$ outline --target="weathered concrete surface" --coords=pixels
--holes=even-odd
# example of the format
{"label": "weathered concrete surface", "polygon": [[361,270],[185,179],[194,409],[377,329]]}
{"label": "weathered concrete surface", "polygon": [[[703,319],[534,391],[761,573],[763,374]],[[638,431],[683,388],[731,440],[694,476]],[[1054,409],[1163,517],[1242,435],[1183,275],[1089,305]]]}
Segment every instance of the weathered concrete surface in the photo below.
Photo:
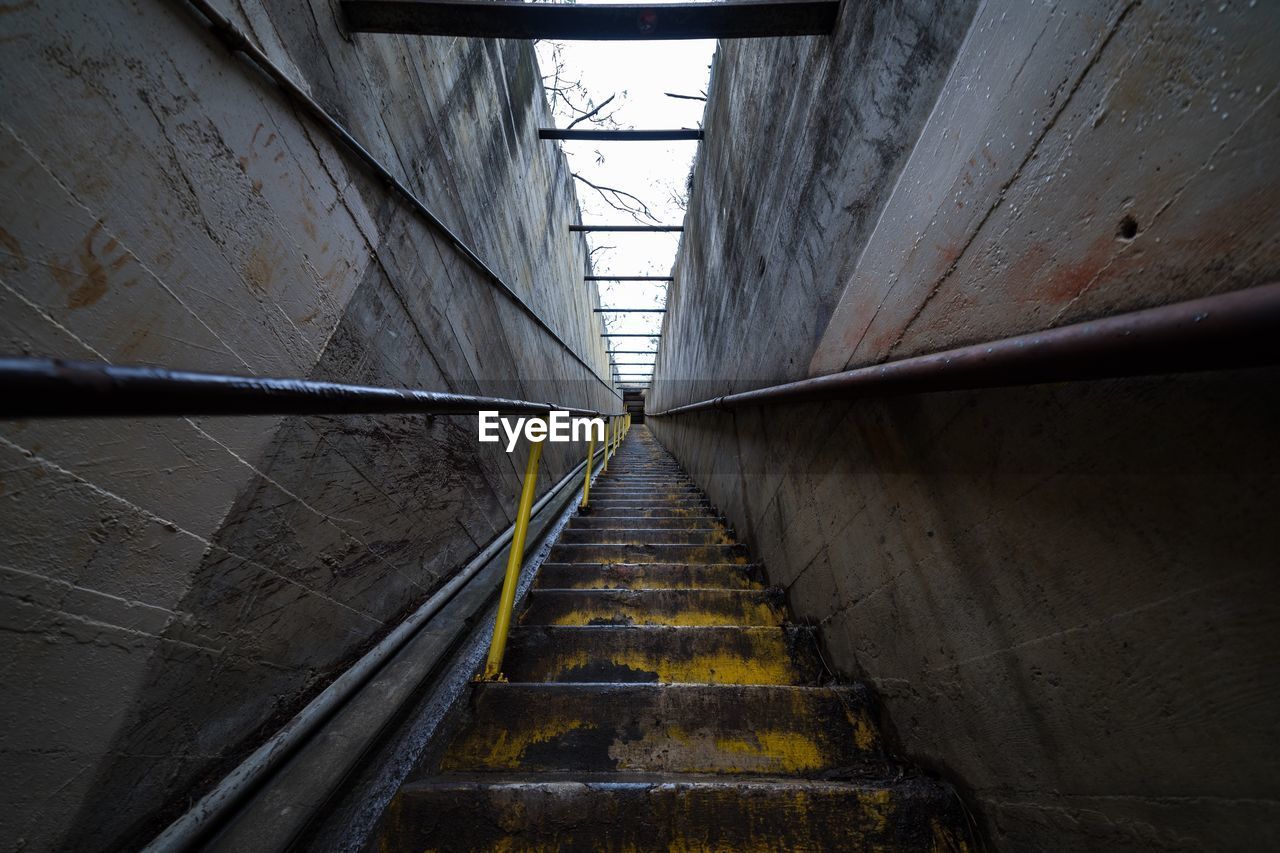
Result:
{"label": "weathered concrete surface", "polygon": [[812,361],[811,372],[818,374],[1238,288],[1280,272],[1280,197],[1272,154],[1277,124],[1277,65],[1270,37],[1280,31],[1280,16],[1273,4],[1140,3],[1128,0],[1067,4],[989,4],[980,14],[896,187],[866,244]]}
{"label": "weathered concrete surface", "polygon": [[[123,848],[144,841],[510,522],[522,459],[476,443],[471,420],[343,417],[162,420],[7,424],[0,428],[1,623],[7,638],[0,668],[0,834],[21,850]],[[486,282],[421,220],[202,29],[179,2],[113,0],[91,4],[16,4],[0,10],[0,349],[6,352],[531,397],[602,408],[618,398]],[[516,43],[344,36],[330,2],[226,2],[227,13],[404,180],[602,374],[608,374],[589,295],[581,287],[584,246],[564,236],[578,209],[564,161],[532,131],[548,120],[531,50]],[[577,452],[548,448],[543,489],[579,460]]]}
{"label": "weathered concrete surface", "polygon": [[[666,337],[657,364],[676,355],[670,346],[678,341],[680,377],[706,381],[688,392],[701,398],[752,386],[753,381],[801,378],[848,275],[942,85],[973,12],[973,1],[912,0],[894,4],[846,3],[835,37],[722,41],[715,60],[704,125],[708,133],[694,167],[694,187],[669,292]],[[655,401],[670,400],[670,391],[647,394],[646,410],[660,409]]]}
{"label": "weathered concrete surface", "polygon": [[[648,420],[764,563],[769,582],[785,586],[796,615],[821,626],[826,662],[876,685],[904,751],[961,784],[993,847],[1002,850],[1251,850],[1280,846],[1280,777],[1271,756],[1280,737],[1276,638],[1280,605],[1273,578],[1280,542],[1271,516],[1280,484],[1280,373],[1258,370],[747,410]],[[729,178],[710,176],[723,155],[716,123],[754,103],[738,78],[777,78],[790,112],[790,66],[766,54],[722,52],[715,71],[708,126],[649,412],[721,393],[1270,281],[1280,277],[1280,177],[1268,147],[1280,133],[1274,47],[1280,28],[1274,4],[991,3],[979,9],[934,108],[911,133],[910,157],[870,206],[852,246],[827,238],[800,264],[777,248],[764,252],[770,285],[757,286],[761,262],[742,248],[770,245],[758,212],[776,203],[771,191],[754,196],[786,144],[739,150]],[[771,218],[803,222],[815,214],[799,199]],[[853,191],[839,174],[815,175],[831,195]],[[792,156],[793,185],[805,183],[807,163]],[[814,121],[802,92],[792,123]],[[733,206],[717,198],[727,185],[741,188]],[[817,336],[791,318],[817,317]],[[829,274],[840,280],[835,290],[812,283]],[[749,294],[766,291],[782,312]]]}

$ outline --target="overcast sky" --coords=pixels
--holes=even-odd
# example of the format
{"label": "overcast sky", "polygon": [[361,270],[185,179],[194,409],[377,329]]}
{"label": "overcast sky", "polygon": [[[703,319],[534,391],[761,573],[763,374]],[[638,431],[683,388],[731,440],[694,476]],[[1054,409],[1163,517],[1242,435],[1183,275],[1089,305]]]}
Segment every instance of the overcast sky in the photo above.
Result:
{"label": "overcast sky", "polygon": [[[669,98],[665,93],[700,95],[706,91],[715,40],[690,41],[584,42],[538,42],[537,51],[546,85],[553,86],[558,51],[561,85],[580,81],[586,92],[568,92],[575,105],[585,109],[587,99],[598,105],[613,94],[615,98],[601,114],[612,114],[611,126],[629,129],[701,128],[703,101]],[[616,188],[637,196],[657,218],[655,223],[641,216],[641,223],[681,225],[685,213],[677,198],[684,196],[698,142],[571,142],[562,143],[573,171],[597,185]],[[598,275],[668,275],[673,264],[679,233],[587,233]],[[664,307],[665,284],[628,282],[599,284],[602,307]],[[576,185],[585,223],[635,224],[634,218],[609,206],[595,190],[580,181]],[[642,332],[660,329],[662,314],[644,315],[604,315],[610,331]],[[612,338],[612,350],[653,350],[656,341],[642,338]],[[566,127],[577,116],[562,99],[553,99],[558,127]],[[652,357],[621,354],[614,361],[652,363]],[[630,371],[648,372],[644,367],[625,367]]]}

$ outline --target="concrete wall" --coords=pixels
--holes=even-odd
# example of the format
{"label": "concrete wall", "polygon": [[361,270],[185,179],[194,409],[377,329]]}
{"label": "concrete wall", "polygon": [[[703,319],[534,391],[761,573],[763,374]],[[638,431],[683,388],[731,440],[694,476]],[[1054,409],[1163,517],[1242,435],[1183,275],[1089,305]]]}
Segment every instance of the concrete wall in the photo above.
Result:
{"label": "concrete wall", "polygon": [[[1280,488],[1280,374],[1258,370],[1070,384],[648,419],[649,424],[748,539],[801,618],[820,624],[830,664],[877,687],[904,751],[959,784],[995,850],[1253,850],[1280,845],[1274,746],[1279,740],[1275,500]],[[835,43],[773,52],[763,43],[722,48],[649,413],[709,396],[1272,281],[1280,277],[1280,177],[1270,150],[1280,132],[1275,49],[1280,23],[1275,4],[987,2],[934,37],[947,68],[922,76],[897,59],[916,43],[927,9],[848,9]],[[865,83],[880,73],[927,104],[900,113],[897,155],[872,163],[855,128],[886,101]],[[787,117],[751,147],[723,131],[748,114]],[[862,57],[852,74],[838,79],[802,70],[849,54]],[[777,100],[759,110],[763,80]]]}
{"label": "concrete wall", "polygon": [[[523,456],[476,444],[474,419],[405,417],[266,418],[253,417],[9,423],[0,428],[0,625],[6,637],[0,663],[0,829],[10,850],[103,850],[137,846],[283,721],[510,522]],[[290,105],[271,84],[212,39],[181,2],[108,0],[97,3],[29,3],[0,8],[0,348],[3,352],[528,397],[596,407],[617,405],[612,392],[492,286],[414,212]],[[609,375],[589,292],[580,286],[586,250],[565,226],[579,217],[572,182],[554,144],[535,139],[548,114],[528,44],[344,34],[336,1],[227,0],[226,13],[476,249],[601,375]],[[578,462],[577,452],[550,447],[544,460],[542,490]]]}

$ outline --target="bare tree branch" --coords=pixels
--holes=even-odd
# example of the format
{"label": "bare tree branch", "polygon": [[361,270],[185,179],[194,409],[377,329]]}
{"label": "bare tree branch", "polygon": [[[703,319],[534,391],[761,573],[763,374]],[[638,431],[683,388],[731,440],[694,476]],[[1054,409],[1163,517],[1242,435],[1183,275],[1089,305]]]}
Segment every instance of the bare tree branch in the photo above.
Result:
{"label": "bare tree branch", "polygon": [[699,101],[706,101],[707,99],[705,93],[699,96],[681,94],[668,92],[663,92],[666,96],[677,99],[683,99]]}
{"label": "bare tree branch", "polygon": [[596,191],[605,202],[614,209],[629,214],[636,222],[643,222],[645,218],[654,223],[659,223],[658,219],[641,199],[627,192],[607,186],[594,183],[575,172],[571,172],[571,176]]}
{"label": "bare tree branch", "polygon": [[[616,93],[606,99],[588,112],[582,114],[567,125],[566,129],[571,129],[576,125],[584,121],[591,121],[596,116],[611,102],[616,98]],[[607,115],[595,121],[607,120],[611,116]]]}

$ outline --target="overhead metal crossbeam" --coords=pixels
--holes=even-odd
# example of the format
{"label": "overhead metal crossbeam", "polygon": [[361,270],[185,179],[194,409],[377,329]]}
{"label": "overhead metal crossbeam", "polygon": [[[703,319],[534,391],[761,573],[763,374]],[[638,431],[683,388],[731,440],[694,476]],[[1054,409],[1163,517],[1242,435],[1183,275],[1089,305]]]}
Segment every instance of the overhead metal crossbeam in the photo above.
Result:
{"label": "overhead metal crossbeam", "polygon": [[658,129],[640,130],[618,129],[574,129],[540,128],[538,132],[539,139],[548,140],[632,141],[665,141],[700,140],[704,138],[704,131],[700,129]]}
{"label": "overhead metal crossbeam", "polygon": [[668,282],[673,281],[673,277],[667,276],[585,276],[583,281],[664,281]]}
{"label": "overhead metal crossbeam", "polygon": [[569,232],[680,232],[684,230],[683,226],[663,225],[621,225],[596,224],[592,225],[569,225]]}
{"label": "overhead metal crossbeam", "polygon": [[505,0],[342,0],[348,31],[497,38],[572,40],[645,40],[749,38],[830,34],[834,30],[840,0],[738,0],[710,3],[677,3],[657,5],[625,4],[616,5],[524,3]]}

